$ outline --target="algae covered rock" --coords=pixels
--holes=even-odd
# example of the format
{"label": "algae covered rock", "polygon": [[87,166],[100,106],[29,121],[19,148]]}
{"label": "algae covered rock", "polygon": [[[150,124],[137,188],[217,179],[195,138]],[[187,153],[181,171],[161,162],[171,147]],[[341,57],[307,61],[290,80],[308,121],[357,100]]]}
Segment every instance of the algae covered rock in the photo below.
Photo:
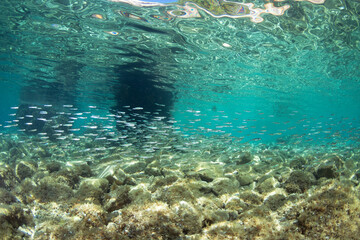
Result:
{"label": "algae covered rock", "polygon": [[9,204],[17,201],[16,200],[16,199],[14,195],[10,192],[3,188],[0,188],[0,204]]}
{"label": "algae covered rock", "polygon": [[113,221],[117,223],[117,228],[118,232],[124,233],[121,239],[134,239],[138,240],[145,239],[180,239],[183,235],[183,230],[178,222],[178,218],[176,214],[172,211],[166,203],[160,202],[153,202],[142,206],[132,205],[125,209],[121,210],[121,214],[116,218]]}
{"label": "algae covered rock", "polygon": [[222,177],[224,174],[223,166],[219,165],[221,164],[217,164],[206,162],[202,162],[198,163],[195,169],[195,172],[199,177],[202,181],[208,182],[212,182],[215,178]]}
{"label": "algae covered rock", "polygon": [[339,176],[339,172],[338,174],[337,169],[335,165],[336,164],[329,163],[325,163],[327,164],[321,164],[317,169],[315,175],[317,179],[324,177],[329,179],[330,178],[335,178]]}
{"label": "algae covered rock", "polygon": [[225,205],[225,209],[231,210],[239,212],[239,213],[243,211],[243,209],[247,208],[247,204],[242,200],[241,200],[239,196],[235,195],[226,200]]}
{"label": "algae covered rock", "polygon": [[262,204],[263,200],[263,198],[258,194],[254,192],[250,191],[245,191],[247,192],[242,192],[239,197],[246,203],[248,204],[248,206],[254,205],[258,205]]}
{"label": "algae covered rock", "polygon": [[358,239],[359,235],[360,218],[359,220],[360,211],[359,207],[360,203],[358,198],[354,196],[351,187],[340,185],[330,181],[329,184],[317,189],[315,193],[300,204],[294,207],[287,215],[287,219],[294,221],[295,224],[290,226],[289,229],[284,229],[284,231],[291,231],[300,233],[308,239],[313,239],[317,238],[324,239]]}
{"label": "algae covered rock", "polygon": [[242,153],[238,156],[238,157],[235,162],[237,163],[235,164],[240,164],[238,165],[249,163],[253,160],[253,157],[251,153],[249,152],[244,152]]}
{"label": "algae covered rock", "polygon": [[123,167],[123,169],[126,173],[131,174],[143,171],[145,169],[146,165],[146,163],[142,161],[133,161],[135,162],[131,162],[127,164]]}
{"label": "algae covered rock", "polygon": [[298,157],[296,158],[290,162],[290,167],[297,170],[304,169],[306,164],[307,164],[307,160],[303,157]]}
{"label": "algae covered rock", "polygon": [[202,229],[202,224],[203,218],[201,214],[192,204],[185,201],[180,201],[179,203],[175,204],[172,208],[176,215],[177,220],[176,221],[180,224],[181,224],[182,229],[185,234],[193,234],[200,233]]}
{"label": "algae covered rock", "polygon": [[249,174],[238,174],[236,177],[236,178],[238,181],[240,185],[241,186],[245,186],[249,185],[254,182],[254,177]]}
{"label": "algae covered rock", "polygon": [[164,186],[170,185],[177,181],[178,179],[178,177],[176,176],[170,176],[168,177],[157,177],[155,181],[153,182],[149,188],[149,189],[151,192],[155,192],[158,189]]}
{"label": "algae covered rock", "polygon": [[230,194],[235,192],[239,190],[239,184],[236,180],[232,180],[228,178],[216,178],[211,184],[213,191],[220,195],[228,193]]}
{"label": "algae covered rock", "polygon": [[26,224],[32,225],[31,220],[31,218],[28,213],[24,211],[20,205],[16,204],[10,205],[0,204],[0,238],[3,239],[24,239],[24,234],[20,233],[18,229],[21,225]]}
{"label": "algae covered rock", "polygon": [[57,182],[55,178],[54,180],[52,177],[46,177],[41,180],[40,181],[32,191],[33,194],[36,199],[41,202],[51,202],[66,201],[70,199],[73,195],[73,192],[71,188],[66,184],[62,182]]}
{"label": "algae covered rock", "polygon": [[62,166],[61,163],[54,161],[46,163],[45,167],[50,173],[59,171],[60,170]]}
{"label": "algae covered rock", "polygon": [[106,167],[99,176],[99,178],[106,178],[111,184],[116,183],[117,185],[121,185],[125,184],[125,183],[128,178],[128,177],[121,167],[118,165],[111,165],[107,167]]}
{"label": "algae covered rock", "polygon": [[169,186],[166,186],[157,190],[154,194],[154,196],[157,200],[165,202],[171,205],[180,201],[185,201],[190,202],[195,201],[195,198],[193,193],[186,183],[177,183],[177,182]]}
{"label": "algae covered rock", "polygon": [[271,191],[275,189],[275,188],[278,183],[278,182],[274,177],[270,177],[261,182],[257,185],[256,190],[260,193],[266,193]]}
{"label": "algae covered rock", "polygon": [[13,170],[10,166],[5,165],[1,166],[0,164],[0,188],[4,188],[8,190],[10,190],[14,188],[18,182],[18,180]]}
{"label": "algae covered rock", "polygon": [[90,202],[101,203],[104,195],[107,191],[109,187],[109,183],[106,179],[90,178],[85,178],[87,179],[83,179],[75,195],[76,198],[82,201],[86,200]]}
{"label": "algae covered rock", "polygon": [[287,200],[285,196],[281,194],[275,194],[270,196],[265,200],[264,205],[266,206],[272,210],[275,211],[279,208],[281,207],[285,204]]}
{"label": "algae covered rock", "polygon": [[131,198],[130,200],[129,195],[130,187],[127,185],[121,185],[119,186],[115,184],[111,186],[111,191],[105,195],[104,200],[104,208],[109,212],[110,212],[123,208],[123,207],[131,202]]}
{"label": "algae covered rock", "polygon": [[72,214],[80,218],[81,218],[81,222],[85,225],[82,227],[91,228],[97,228],[102,227],[107,223],[106,216],[106,211],[99,205],[98,205],[91,203],[88,203],[84,204],[76,204],[71,210]]}
{"label": "algae covered rock", "polygon": [[128,193],[128,196],[132,204],[143,204],[149,202],[151,199],[151,192],[147,190],[145,184],[138,184],[130,189]]}
{"label": "algae covered rock", "polygon": [[302,193],[308,189],[313,185],[317,182],[316,181],[315,176],[311,173],[309,172],[295,171],[291,173],[289,177],[286,181],[284,185],[285,190],[289,193]]}
{"label": "algae covered rock", "polygon": [[37,165],[35,162],[31,161],[22,161],[18,163],[15,168],[15,173],[17,177],[21,180],[25,179],[26,178],[31,178],[35,173],[37,169]]}

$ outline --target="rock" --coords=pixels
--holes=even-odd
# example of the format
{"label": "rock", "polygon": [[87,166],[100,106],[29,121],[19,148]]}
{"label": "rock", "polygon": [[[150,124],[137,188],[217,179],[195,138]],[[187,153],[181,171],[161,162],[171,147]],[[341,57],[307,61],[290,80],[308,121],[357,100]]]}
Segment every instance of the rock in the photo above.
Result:
{"label": "rock", "polygon": [[218,222],[227,221],[229,220],[230,216],[228,211],[223,209],[218,209],[214,211],[209,215],[207,216],[207,220],[211,222],[212,223]]}
{"label": "rock", "polygon": [[30,224],[30,216],[25,212],[24,211],[20,205],[16,204],[11,205],[7,205],[1,204],[0,207],[0,231],[1,235],[0,238],[3,239],[23,239],[19,233],[17,231],[19,227],[25,224]]}
{"label": "rock", "polygon": [[307,162],[305,158],[301,157],[297,157],[297,158],[291,161],[290,163],[290,167],[294,169],[301,170],[299,169],[304,169],[306,164],[307,164]]}
{"label": "rock", "polygon": [[281,207],[285,204],[287,200],[285,196],[281,194],[275,194],[270,196],[265,200],[264,205],[268,207],[272,210],[275,211],[279,208]]}
{"label": "rock", "polygon": [[151,192],[149,192],[144,184],[139,184],[131,188],[128,194],[128,196],[132,204],[143,204],[150,201],[151,199]]}
{"label": "rock", "polygon": [[225,203],[225,209],[236,211],[240,213],[241,212],[247,207],[247,204],[243,201],[237,196],[231,196]]}
{"label": "rock", "polygon": [[127,179],[128,178],[126,174],[123,170],[119,165],[109,165],[109,166],[105,168],[101,174],[100,173],[99,178],[106,178],[110,183],[111,184],[115,183],[118,185],[124,185]]}
{"label": "rock", "polygon": [[0,204],[9,204],[17,201],[16,200],[16,199],[14,195],[5,189],[4,188],[0,188]]}
{"label": "rock", "polygon": [[46,163],[45,167],[50,173],[59,171],[60,170],[62,165],[61,164],[61,163],[53,161],[54,162],[50,162]]}
{"label": "rock", "polygon": [[317,179],[324,177],[329,179],[330,178],[335,178],[339,176],[339,173],[336,172],[337,169],[335,165],[336,164],[322,164],[318,167],[315,175]]}
{"label": "rock", "polygon": [[0,188],[5,188],[5,189],[10,191],[11,190],[15,187],[18,182],[18,180],[13,170],[8,166],[7,165],[3,166],[0,165]]}
{"label": "rock", "polygon": [[123,207],[131,202],[131,198],[130,200],[128,193],[129,195],[130,187],[126,185],[123,185],[119,186],[115,184],[110,188],[112,188],[110,192],[105,195],[104,200],[104,209],[108,211],[108,212],[112,212],[119,209],[123,208]]}
{"label": "rock", "polygon": [[213,190],[220,195],[227,194],[225,193],[230,193],[230,194],[238,191],[239,189],[239,184],[235,179],[235,181],[228,178],[216,178],[211,184]]}
{"label": "rock", "polygon": [[26,161],[22,161],[18,163],[15,168],[15,173],[17,177],[21,180],[25,179],[26,178],[31,178],[34,174],[35,173],[37,168],[37,164],[34,162]]}
{"label": "rock", "polygon": [[256,190],[260,193],[266,193],[271,191],[275,189],[275,188],[278,183],[278,181],[273,177],[271,177],[261,182],[257,185]]}
{"label": "rock", "polygon": [[145,173],[146,174],[150,176],[162,176],[162,173],[160,168],[152,167],[146,167],[144,171]]}
{"label": "rock", "polygon": [[156,179],[149,188],[149,189],[151,192],[155,192],[158,189],[164,186],[170,185],[177,181],[178,179],[178,177],[176,176],[171,176],[167,177],[157,177]]}
{"label": "rock", "polygon": [[85,162],[80,163],[82,164],[77,164],[73,166],[73,170],[78,176],[85,177],[90,177],[92,176],[92,172],[90,166]]}
{"label": "rock", "polygon": [[172,185],[163,187],[158,189],[154,194],[155,199],[165,202],[171,205],[180,201],[185,201],[190,202],[195,201],[195,198],[192,192],[187,185],[182,182],[177,182],[173,184]]}
{"label": "rock", "polygon": [[250,191],[245,191],[247,192],[242,192],[240,195],[240,199],[242,199],[245,203],[254,205],[258,205],[262,204],[263,200],[263,198],[259,195],[255,193]]}
{"label": "rock", "polygon": [[247,174],[238,174],[236,177],[236,178],[238,181],[241,187],[242,186],[246,186],[251,184],[252,182],[253,184],[254,179],[251,175]]}
{"label": "rock", "polygon": [[[121,210],[121,214],[116,218],[112,221],[118,223],[117,226],[118,232],[122,233],[126,232],[126,239],[182,239],[183,231],[181,224],[178,223],[178,217],[169,207],[166,203],[160,202],[155,202],[147,204],[138,206],[139,205],[132,205],[125,209]],[[121,239],[122,235],[116,239]]]}
{"label": "rock", "polygon": [[284,187],[288,193],[303,193],[313,185],[314,185],[316,181],[315,176],[311,173],[309,172],[295,171],[291,173],[289,177],[286,181],[284,185]]}
{"label": "rock", "polygon": [[75,195],[75,197],[81,201],[84,201],[93,202],[97,204],[100,204],[104,195],[108,190],[109,186],[109,184],[108,180],[104,179],[94,178],[86,178],[88,179],[83,179]]}
{"label": "rock", "polygon": [[241,153],[238,157],[238,159],[234,162],[237,162],[235,163],[239,165],[241,164],[245,164],[250,162],[254,159],[253,158],[250,152],[245,152]]}
{"label": "rock", "polygon": [[38,201],[43,202],[56,202],[67,201],[73,196],[73,192],[71,188],[67,185],[63,183],[56,182],[57,179],[55,179],[49,176],[42,179],[38,184],[33,190],[32,192],[34,196]]}
{"label": "rock", "polygon": [[222,177],[224,174],[223,167],[220,165],[207,162],[200,162],[195,169],[195,171],[198,175],[201,180],[207,182],[212,182],[215,178]]}
{"label": "rock", "polygon": [[81,219],[81,221],[85,224],[86,228],[99,228],[104,227],[107,221],[106,218],[106,213],[103,208],[99,205],[98,205],[91,203],[88,203],[84,204],[76,204],[71,210],[72,214],[76,216]]}
{"label": "rock", "polygon": [[56,182],[60,182],[65,184],[71,187],[71,188],[75,188],[77,187],[80,180],[79,174],[78,176],[76,172],[70,167],[66,167],[57,172],[55,172],[51,175],[52,177],[52,178],[56,179]]}
{"label": "rock", "polygon": [[202,224],[203,218],[202,216],[195,208],[191,203],[184,201],[180,201],[179,203],[175,204],[172,208],[176,215],[177,222],[181,224],[184,233],[187,234],[193,234],[200,233],[202,229]]}
{"label": "rock", "polygon": [[146,163],[142,161],[133,161],[135,162],[131,162],[127,164],[123,167],[123,169],[126,173],[131,174],[143,171],[145,169],[146,165]]}

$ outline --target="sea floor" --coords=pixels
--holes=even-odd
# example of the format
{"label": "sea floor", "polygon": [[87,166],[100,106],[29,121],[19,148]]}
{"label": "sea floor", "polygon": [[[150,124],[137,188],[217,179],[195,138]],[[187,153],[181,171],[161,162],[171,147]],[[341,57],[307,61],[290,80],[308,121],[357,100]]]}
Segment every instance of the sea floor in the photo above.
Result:
{"label": "sea floor", "polygon": [[179,148],[179,141],[169,142],[147,154],[142,146],[119,144],[104,145],[101,141],[91,141],[87,139],[52,141],[40,141],[36,138],[20,134],[14,134],[0,137],[0,239],[212,239],[358,239],[360,232],[360,147],[354,147],[295,145],[259,144],[255,145],[226,142],[210,138],[197,139],[197,147]]}

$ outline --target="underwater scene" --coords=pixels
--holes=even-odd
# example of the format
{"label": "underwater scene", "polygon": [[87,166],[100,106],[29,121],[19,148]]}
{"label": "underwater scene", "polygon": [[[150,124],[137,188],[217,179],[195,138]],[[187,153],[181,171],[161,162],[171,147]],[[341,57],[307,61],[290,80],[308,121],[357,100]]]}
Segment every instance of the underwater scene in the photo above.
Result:
{"label": "underwater scene", "polygon": [[259,239],[274,240],[297,239],[360,239],[360,2],[356,0],[135,0],[1,0],[0,33],[0,239],[83,239],[166,240]]}

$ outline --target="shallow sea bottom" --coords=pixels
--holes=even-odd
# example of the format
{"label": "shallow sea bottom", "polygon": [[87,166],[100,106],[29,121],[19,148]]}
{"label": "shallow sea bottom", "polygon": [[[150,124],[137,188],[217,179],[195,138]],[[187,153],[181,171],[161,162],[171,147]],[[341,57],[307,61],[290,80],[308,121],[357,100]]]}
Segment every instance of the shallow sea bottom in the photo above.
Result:
{"label": "shallow sea bottom", "polygon": [[0,215],[2,239],[356,239],[360,232],[359,168],[360,152],[358,148],[338,148],[332,147],[314,148],[284,145],[280,147],[275,145],[242,145],[229,151],[209,141],[196,151],[176,151],[169,148],[158,151],[147,158],[140,155],[141,149],[135,146],[125,147],[116,146],[99,149],[100,143],[87,143],[87,151],[83,151],[85,142],[65,149],[66,141],[37,144],[33,139],[23,137],[17,141],[2,137],[2,162],[0,166]]}

